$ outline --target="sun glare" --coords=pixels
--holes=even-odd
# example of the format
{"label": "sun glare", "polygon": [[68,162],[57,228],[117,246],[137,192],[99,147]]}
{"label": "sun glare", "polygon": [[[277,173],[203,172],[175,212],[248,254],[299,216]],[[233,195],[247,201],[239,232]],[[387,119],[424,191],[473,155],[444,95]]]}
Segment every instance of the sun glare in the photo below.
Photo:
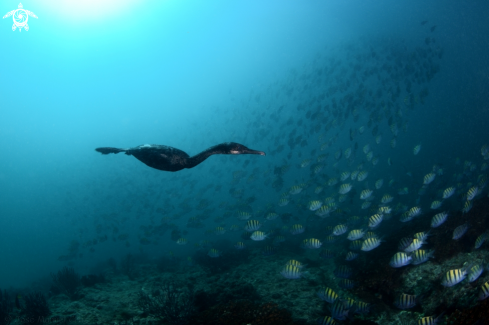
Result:
{"label": "sun glare", "polygon": [[58,15],[61,18],[65,18],[66,20],[75,22],[77,21],[110,20],[124,14],[128,14],[129,11],[136,6],[144,5],[148,1],[136,0],[45,0],[42,2],[48,6],[51,13]]}

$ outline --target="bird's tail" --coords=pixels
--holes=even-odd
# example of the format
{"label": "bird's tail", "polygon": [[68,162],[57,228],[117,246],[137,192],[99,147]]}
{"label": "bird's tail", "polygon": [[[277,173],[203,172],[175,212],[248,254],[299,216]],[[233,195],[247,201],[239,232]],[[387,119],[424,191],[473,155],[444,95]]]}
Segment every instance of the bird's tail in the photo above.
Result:
{"label": "bird's tail", "polygon": [[108,154],[112,153],[116,154],[121,152],[125,152],[127,150],[125,149],[116,148],[110,147],[100,147],[95,149],[96,151],[101,153],[104,154]]}

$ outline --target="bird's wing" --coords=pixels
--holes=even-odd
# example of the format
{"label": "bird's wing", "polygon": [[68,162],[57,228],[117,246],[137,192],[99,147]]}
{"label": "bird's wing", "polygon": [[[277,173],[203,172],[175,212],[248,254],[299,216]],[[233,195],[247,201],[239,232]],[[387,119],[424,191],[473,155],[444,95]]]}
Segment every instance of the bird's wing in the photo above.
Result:
{"label": "bird's wing", "polygon": [[7,14],[2,17],[5,18],[6,18],[13,15],[13,13],[17,10],[13,10],[7,13]]}
{"label": "bird's wing", "polygon": [[26,9],[26,13],[30,16],[37,19],[38,18],[34,13],[27,10]]}

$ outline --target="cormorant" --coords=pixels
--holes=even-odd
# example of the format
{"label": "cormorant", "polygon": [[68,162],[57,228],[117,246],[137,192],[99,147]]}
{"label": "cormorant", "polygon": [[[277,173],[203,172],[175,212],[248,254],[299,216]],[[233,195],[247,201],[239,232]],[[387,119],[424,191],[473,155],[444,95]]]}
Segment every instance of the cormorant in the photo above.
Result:
{"label": "cormorant", "polygon": [[213,146],[198,154],[192,157],[183,151],[169,146],[161,145],[151,145],[147,144],[138,146],[133,148],[125,149],[106,147],[96,148],[95,150],[103,154],[118,153],[123,152],[127,155],[133,156],[150,167],[160,170],[173,172],[188,168],[192,168],[199,164],[212,155],[217,154],[256,154],[266,156],[265,152],[250,149],[243,145],[232,142],[228,142]]}

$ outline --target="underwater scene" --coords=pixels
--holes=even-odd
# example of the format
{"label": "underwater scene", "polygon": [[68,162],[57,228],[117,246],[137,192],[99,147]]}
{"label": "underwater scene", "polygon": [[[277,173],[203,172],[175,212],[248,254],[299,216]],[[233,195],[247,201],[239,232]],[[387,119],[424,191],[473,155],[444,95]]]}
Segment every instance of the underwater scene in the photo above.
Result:
{"label": "underwater scene", "polygon": [[489,2],[445,0],[34,0],[3,0],[0,30],[0,325],[40,324],[141,325],[335,325],[390,324],[409,325],[489,325]]}

